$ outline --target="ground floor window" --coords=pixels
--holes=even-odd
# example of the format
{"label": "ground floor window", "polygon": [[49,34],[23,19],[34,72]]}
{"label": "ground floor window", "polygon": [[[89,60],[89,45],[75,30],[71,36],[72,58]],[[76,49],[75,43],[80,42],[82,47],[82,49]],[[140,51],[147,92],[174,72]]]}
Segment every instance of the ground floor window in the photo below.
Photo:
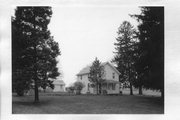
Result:
{"label": "ground floor window", "polygon": [[111,88],[111,84],[109,82],[108,86],[108,90],[112,89]]}
{"label": "ground floor window", "polygon": [[106,86],[107,84],[107,89],[110,90],[115,90],[116,84],[114,83],[108,83],[105,85],[106,84],[103,84],[103,88],[106,89]]}
{"label": "ground floor window", "polygon": [[112,90],[115,90],[115,85],[117,84],[112,84]]}

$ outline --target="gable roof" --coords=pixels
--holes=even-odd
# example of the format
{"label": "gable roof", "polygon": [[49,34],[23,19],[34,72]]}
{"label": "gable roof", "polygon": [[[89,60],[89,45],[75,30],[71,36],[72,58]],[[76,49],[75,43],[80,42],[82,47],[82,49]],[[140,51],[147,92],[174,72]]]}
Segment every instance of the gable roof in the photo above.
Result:
{"label": "gable roof", "polygon": [[120,75],[120,73],[113,65],[108,62],[106,62],[105,65],[108,64],[111,68],[115,70],[118,75]]}
{"label": "gable roof", "polygon": [[90,71],[90,66],[87,66],[83,68],[77,75],[79,75],[88,74]]}
{"label": "gable roof", "polygon": [[[90,71],[90,66],[87,66],[81,70],[77,75],[77,76],[82,75],[88,74]],[[113,65],[108,62],[102,62],[104,63],[100,63],[104,66],[107,64],[113,69],[117,72],[117,74],[121,75],[120,74],[120,73]]]}
{"label": "gable roof", "polygon": [[64,81],[62,80],[56,80],[52,82],[54,83],[52,84],[59,85],[65,85]]}

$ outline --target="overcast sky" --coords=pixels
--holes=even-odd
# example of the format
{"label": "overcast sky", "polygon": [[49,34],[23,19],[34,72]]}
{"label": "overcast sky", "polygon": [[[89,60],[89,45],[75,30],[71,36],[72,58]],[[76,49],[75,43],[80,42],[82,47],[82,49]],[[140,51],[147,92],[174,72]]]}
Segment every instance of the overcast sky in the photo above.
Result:
{"label": "overcast sky", "polygon": [[131,6],[114,6],[116,7],[108,6],[86,6],[88,7],[82,6],[61,6],[52,8],[53,12],[52,18],[50,23],[49,28],[51,32],[54,37],[55,41],[58,41],[60,46],[61,56],[57,59],[59,59],[59,68],[62,74],[62,79],[66,84],[66,86],[76,81],[76,74],[84,67],[93,62],[96,57],[102,62],[110,61],[113,57],[114,46],[114,42],[116,42],[117,32],[119,25],[125,20],[130,21],[136,28],[137,24],[136,20],[130,17],[129,14],[139,14],[141,9],[137,6],[129,7]]}

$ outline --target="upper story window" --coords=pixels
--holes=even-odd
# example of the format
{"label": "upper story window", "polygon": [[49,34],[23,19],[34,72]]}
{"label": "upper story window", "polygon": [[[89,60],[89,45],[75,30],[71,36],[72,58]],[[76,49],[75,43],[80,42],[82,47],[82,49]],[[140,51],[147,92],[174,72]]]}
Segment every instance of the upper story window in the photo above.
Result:
{"label": "upper story window", "polygon": [[112,78],[115,79],[115,73],[112,73]]}
{"label": "upper story window", "polygon": [[80,77],[81,81],[82,79],[82,74]]}

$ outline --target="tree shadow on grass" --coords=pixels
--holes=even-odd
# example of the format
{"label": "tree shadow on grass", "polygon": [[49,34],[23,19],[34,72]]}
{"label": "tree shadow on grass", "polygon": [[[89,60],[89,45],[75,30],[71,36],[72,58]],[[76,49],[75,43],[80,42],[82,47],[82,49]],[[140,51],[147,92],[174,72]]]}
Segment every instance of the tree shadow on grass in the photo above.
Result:
{"label": "tree shadow on grass", "polygon": [[164,106],[164,99],[160,98],[162,97],[150,96],[144,96],[144,100],[145,99],[150,102],[158,105]]}
{"label": "tree shadow on grass", "polygon": [[28,100],[25,101],[21,100],[23,101],[18,100],[20,101],[13,101],[12,103],[13,105],[17,105],[30,106],[42,106],[50,104],[51,101],[49,100],[40,100],[39,102],[35,102],[32,100],[26,101]]}

